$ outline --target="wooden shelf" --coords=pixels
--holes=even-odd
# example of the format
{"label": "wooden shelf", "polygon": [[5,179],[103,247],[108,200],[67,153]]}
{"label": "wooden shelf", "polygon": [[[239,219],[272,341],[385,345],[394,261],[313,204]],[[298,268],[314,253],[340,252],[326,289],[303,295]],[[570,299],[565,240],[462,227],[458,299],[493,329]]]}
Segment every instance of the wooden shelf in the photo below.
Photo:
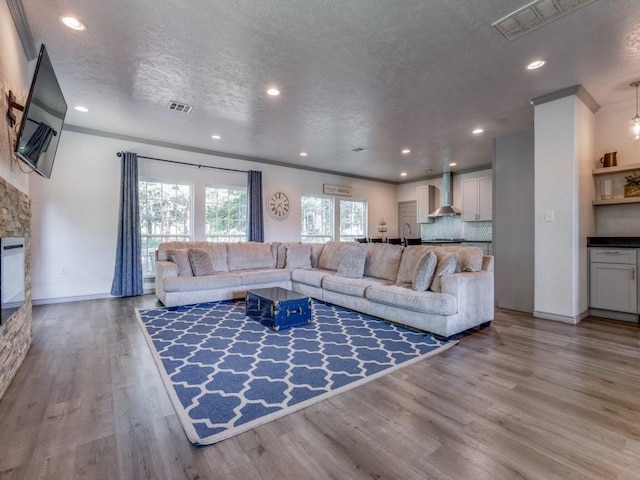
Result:
{"label": "wooden shelf", "polygon": [[[636,170],[640,170],[640,163],[638,164],[631,164],[621,165],[613,167],[601,168],[597,168],[592,170],[592,174],[595,176],[611,174],[615,174],[624,173]],[[619,203],[631,203],[629,202],[616,202]]]}
{"label": "wooden shelf", "polygon": [[[628,197],[626,198],[619,198],[609,199],[595,200],[591,203],[595,206],[600,205],[628,204],[631,203],[640,203],[640,197]],[[615,168],[614,166],[610,168]]]}

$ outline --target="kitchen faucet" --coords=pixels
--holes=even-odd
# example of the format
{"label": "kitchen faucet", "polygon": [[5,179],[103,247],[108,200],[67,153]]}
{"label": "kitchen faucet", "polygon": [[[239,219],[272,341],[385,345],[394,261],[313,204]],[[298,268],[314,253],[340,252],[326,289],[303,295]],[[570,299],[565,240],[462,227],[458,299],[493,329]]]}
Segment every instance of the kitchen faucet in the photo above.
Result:
{"label": "kitchen faucet", "polygon": [[411,228],[410,224],[406,223],[404,223],[402,227],[402,236],[405,238],[407,238],[404,233],[404,227],[407,226],[409,227],[409,232],[410,236],[412,234],[411,229]]}

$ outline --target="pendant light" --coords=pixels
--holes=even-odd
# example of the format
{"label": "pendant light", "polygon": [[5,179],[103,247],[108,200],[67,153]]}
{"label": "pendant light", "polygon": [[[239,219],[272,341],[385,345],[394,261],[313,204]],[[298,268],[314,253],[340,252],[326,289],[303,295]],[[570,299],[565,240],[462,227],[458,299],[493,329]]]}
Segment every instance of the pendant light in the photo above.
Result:
{"label": "pendant light", "polygon": [[636,113],[635,117],[630,120],[629,125],[629,137],[635,140],[640,140],[640,116],[638,113],[638,88],[640,84],[640,81],[635,81],[629,85],[636,88]]}

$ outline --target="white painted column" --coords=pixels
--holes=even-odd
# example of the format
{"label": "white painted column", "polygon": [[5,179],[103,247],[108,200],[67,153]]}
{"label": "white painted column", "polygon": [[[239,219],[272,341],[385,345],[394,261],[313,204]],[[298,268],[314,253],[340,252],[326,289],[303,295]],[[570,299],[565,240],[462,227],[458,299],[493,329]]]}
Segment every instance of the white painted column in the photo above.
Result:
{"label": "white painted column", "polygon": [[587,261],[586,238],[595,234],[594,208],[591,203],[595,194],[591,172],[594,162],[595,117],[592,111],[594,103],[589,108],[574,92],[570,95],[541,102],[535,101],[535,154],[535,227],[534,316],[571,323],[577,323],[588,314]]}

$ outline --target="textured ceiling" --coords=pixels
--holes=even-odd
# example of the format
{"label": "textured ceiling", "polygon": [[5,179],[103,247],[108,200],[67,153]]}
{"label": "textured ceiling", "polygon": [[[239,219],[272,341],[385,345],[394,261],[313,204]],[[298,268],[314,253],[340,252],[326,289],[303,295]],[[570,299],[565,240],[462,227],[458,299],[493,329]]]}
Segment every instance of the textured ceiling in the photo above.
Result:
{"label": "textured ceiling", "polygon": [[[508,0],[196,0],[22,0],[36,44],[46,44],[69,106],[86,105],[91,111],[85,115],[69,109],[67,124],[118,134],[391,181],[402,181],[438,174],[444,170],[462,171],[491,165],[493,138],[533,126],[532,98],[580,83],[603,106],[635,98],[629,83],[640,78],[640,0],[599,0],[510,43],[490,25],[528,2]],[[84,33],[67,29],[57,19],[64,14],[74,14],[89,27]],[[188,116],[166,109],[171,99],[195,106]],[[538,71],[527,71],[524,66],[535,58],[545,58],[548,64]],[[283,92],[279,97],[269,97],[264,91],[273,84]],[[486,131],[480,137],[470,134],[479,125]],[[222,140],[211,140],[211,134],[221,134]],[[351,151],[358,146],[366,149],[358,154]],[[412,149],[409,155],[399,153],[405,147]]]}

